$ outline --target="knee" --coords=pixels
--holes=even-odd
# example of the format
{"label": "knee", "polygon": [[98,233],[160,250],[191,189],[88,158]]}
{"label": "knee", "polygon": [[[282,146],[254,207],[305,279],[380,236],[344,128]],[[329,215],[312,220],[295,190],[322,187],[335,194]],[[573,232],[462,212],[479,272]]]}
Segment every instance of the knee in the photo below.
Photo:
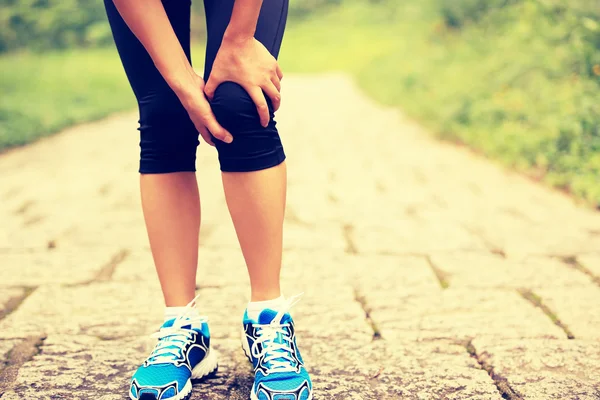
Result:
{"label": "knee", "polygon": [[157,95],[147,96],[139,101],[140,111],[140,173],[161,173],[191,171],[195,171],[196,149],[199,143],[198,134],[186,111],[174,94]]}
{"label": "knee", "polygon": [[218,87],[211,102],[211,107],[219,123],[233,135],[233,143],[227,144],[215,139],[215,144],[218,151],[221,170],[225,172],[247,172],[265,169],[278,165],[285,159],[283,148],[275,123],[272,105],[268,102],[271,117],[267,128],[261,125],[256,106],[246,91],[236,83],[226,82]]}
{"label": "knee", "polygon": [[[248,132],[252,130],[262,128],[256,107],[253,101],[247,92],[238,84],[231,82],[225,82],[217,87],[211,102],[211,107],[219,123],[233,134]],[[273,123],[273,109],[269,100],[268,103],[271,120],[270,124]]]}

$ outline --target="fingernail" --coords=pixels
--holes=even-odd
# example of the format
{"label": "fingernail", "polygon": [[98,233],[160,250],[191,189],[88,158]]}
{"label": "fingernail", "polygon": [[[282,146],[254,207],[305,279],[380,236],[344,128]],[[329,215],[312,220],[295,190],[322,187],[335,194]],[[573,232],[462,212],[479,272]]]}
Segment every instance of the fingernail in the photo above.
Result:
{"label": "fingernail", "polygon": [[226,136],[225,141],[227,143],[231,143],[233,139],[232,136]]}

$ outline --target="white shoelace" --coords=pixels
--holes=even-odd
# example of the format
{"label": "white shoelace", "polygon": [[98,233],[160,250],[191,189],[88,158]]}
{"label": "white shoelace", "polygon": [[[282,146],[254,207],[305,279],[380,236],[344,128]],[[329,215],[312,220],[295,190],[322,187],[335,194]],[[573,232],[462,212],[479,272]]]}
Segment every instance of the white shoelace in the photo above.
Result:
{"label": "white shoelace", "polygon": [[[270,324],[253,324],[254,328],[259,328],[256,332],[258,336],[251,348],[252,356],[262,360],[264,365],[269,367],[269,372],[287,372],[296,370],[296,360],[293,354],[292,339],[289,335],[289,331],[284,328],[289,327],[289,323],[281,324],[281,320],[284,314],[294,305],[299,302],[302,293],[286,300]],[[259,352],[259,344],[262,344],[262,350]],[[276,339],[280,339],[282,343],[275,342]]]}
{"label": "white shoelace", "polygon": [[162,328],[157,332],[151,335],[152,338],[157,338],[158,342],[154,349],[147,360],[147,364],[153,364],[173,362],[182,358],[182,350],[186,343],[193,339],[193,334],[191,330],[183,327],[194,324],[200,325],[209,321],[207,318],[202,316],[194,317],[186,317],[195,307],[195,302],[199,296],[196,296],[186,307],[184,311],[176,318],[175,318],[171,327],[166,327]]}

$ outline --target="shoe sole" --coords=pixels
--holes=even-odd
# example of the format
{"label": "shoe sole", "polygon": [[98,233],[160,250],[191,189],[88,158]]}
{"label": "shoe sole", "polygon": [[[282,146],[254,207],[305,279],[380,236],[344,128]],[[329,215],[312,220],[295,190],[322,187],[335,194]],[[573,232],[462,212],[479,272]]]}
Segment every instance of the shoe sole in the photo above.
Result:
{"label": "shoe sole", "polygon": [[[250,395],[250,399],[253,400],[259,400],[257,396],[253,393],[255,392],[253,390]],[[312,392],[311,394],[310,392],[308,399],[306,400],[312,400],[313,398]]]}
{"label": "shoe sole", "polygon": [[213,349],[209,349],[209,350],[206,356],[192,371],[191,380],[195,382],[199,381],[203,379],[213,377],[216,375],[218,368],[218,353]]}
{"label": "shoe sole", "polygon": [[[251,354],[251,353],[246,336],[244,329],[242,327],[241,334],[241,346],[248,360],[252,363]],[[254,392],[254,384],[253,386],[250,395],[250,399],[253,400],[259,400],[257,395]],[[312,400],[313,396],[312,391],[309,395],[307,400]]]}
{"label": "shoe sole", "polygon": [[[178,394],[166,400],[190,400],[192,393],[192,385],[206,379],[212,378],[216,376],[218,369],[218,356],[217,352],[210,348],[206,356],[192,371],[192,375]],[[135,398],[130,390],[129,395],[130,400],[144,400],[144,395],[138,398]],[[154,400],[154,396],[150,399]]]}

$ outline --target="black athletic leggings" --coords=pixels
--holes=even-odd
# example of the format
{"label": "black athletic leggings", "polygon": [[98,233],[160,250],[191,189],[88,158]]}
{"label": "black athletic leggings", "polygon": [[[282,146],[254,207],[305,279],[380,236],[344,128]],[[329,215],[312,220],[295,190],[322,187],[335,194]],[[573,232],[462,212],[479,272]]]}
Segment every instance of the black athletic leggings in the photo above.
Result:
{"label": "black athletic leggings", "polygon": [[[140,173],[162,173],[186,171],[195,171],[196,150],[199,135],[182,104],[160,74],[146,50],[130,30],[118,12],[112,0],[105,0],[105,6],[115,42],[127,76],[139,104],[140,156]],[[275,166],[284,161],[285,155],[273,118],[273,105],[267,97],[271,118],[268,127],[262,127],[255,105],[245,90],[236,83],[226,82],[218,87],[210,104],[219,123],[233,134],[234,140],[229,145],[213,137],[219,156],[221,170],[227,172],[255,171]],[[264,0],[257,26],[255,37],[277,58],[279,52],[287,16],[288,0]],[[232,12],[234,0],[204,0],[208,33],[204,77],[207,80]],[[190,22],[191,0],[161,0],[179,41],[190,62]]]}

